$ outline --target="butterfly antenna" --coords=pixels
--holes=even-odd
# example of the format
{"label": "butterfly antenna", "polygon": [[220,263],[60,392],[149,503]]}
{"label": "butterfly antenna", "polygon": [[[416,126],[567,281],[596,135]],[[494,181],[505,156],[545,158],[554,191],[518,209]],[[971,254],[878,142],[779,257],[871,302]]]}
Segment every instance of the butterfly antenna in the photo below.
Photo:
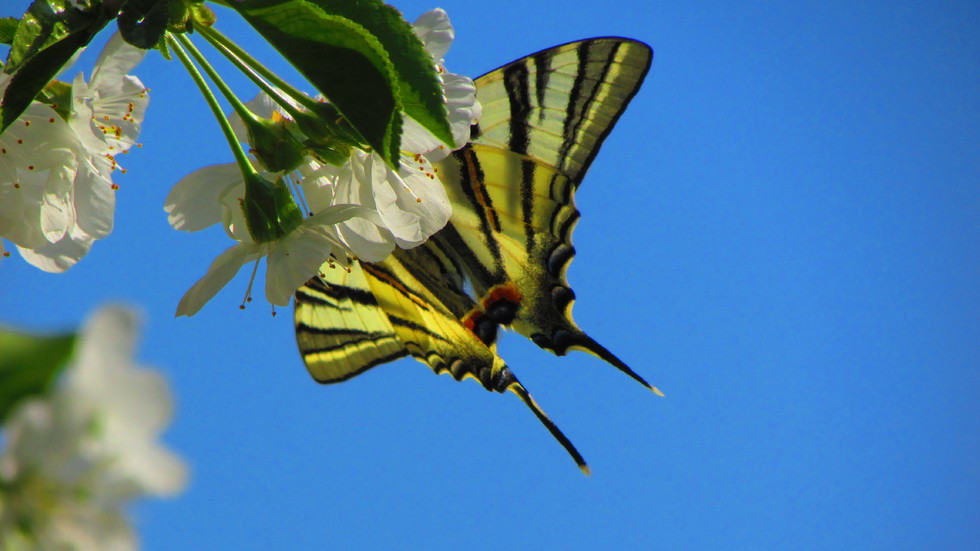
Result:
{"label": "butterfly antenna", "polygon": [[585,475],[592,474],[589,467],[582,456],[571,442],[556,425],[545,413],[509,369],[504,368],[497,386],[497,391],[509,390],[518,396],[570,455]]}

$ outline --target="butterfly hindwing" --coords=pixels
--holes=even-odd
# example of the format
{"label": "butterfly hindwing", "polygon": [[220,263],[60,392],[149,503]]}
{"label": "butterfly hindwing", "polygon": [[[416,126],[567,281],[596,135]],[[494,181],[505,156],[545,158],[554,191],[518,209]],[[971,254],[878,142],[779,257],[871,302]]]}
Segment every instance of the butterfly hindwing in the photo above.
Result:
{"label": "butterfly hindwing", "polygon": [[295,320],[297,340],[303,360],[314,379],[321,383],[332,383],[344,381],[375,366],[409,355],[373,293],[360,266],[354,263],[349,274],[343,267],[324,268],[330,279],[313,279],[298,290],[295,296]]}
{"label": "butterfly hindwing", "polygon": [[331,383],[343,381],[381,363],[409,355],[426,364],[438,374],[448,373],[457,380],[472,378],[480,382],[487,390],[514,393],[523,401],[587,474],[588,468],[580,453],[538,405],[496,352],[496,329],[483,328],[485,337],[478,336],[473,327],[485,326],[475,302],[454,283],[459,277],[440,273],[451,265],[442,265],[440,258],[420,248],[398,251],[381,263],[352,262],[349,272],[340,268],[325,268],[323,275],[310,281],[297,291],[295,312],[299,347],[308,368],[318,382]]}

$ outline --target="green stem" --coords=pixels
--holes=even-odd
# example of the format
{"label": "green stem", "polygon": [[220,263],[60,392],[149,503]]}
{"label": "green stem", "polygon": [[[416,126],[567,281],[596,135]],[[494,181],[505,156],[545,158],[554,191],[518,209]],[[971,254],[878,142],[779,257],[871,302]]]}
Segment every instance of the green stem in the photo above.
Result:
{"label": "green stem", "polygon": [[242,103],[202,54],[190,40],[186,34],[178,34],[177,38],[201,67],[216,86],[221,93],[229,102],[236,113],[245,121],[250,121],[257,122],[258,118]]}
{"label": "green stem", "polygon": [[[270,84],[258,71],[247,63],[233,52],[223,43],[217,40],[213,33],[217,33],[217,31],[200,33],[209,43],[251,80],[266,94],[272,99],[295,120],[300,116],[300,110],[292,103],[284,99],[284,92]],[[269,71],[263,67],[267,72]]]}
{"label": "green stem", "polygon": [[169,31],[166,35],[167,43],[173,50],[195,82],[211,109],[235,157],[236,163],[244,176],[254,175],[256,172],[241,144],[235,134],[217,99],[205,81],[203,76],[175,37]]}
{"label": "green stem", "polygon": [[195,29],[259,86],[292,115],[294,115],[294,108],[286,102],[278,101],[278,94],[269,92],[269,83],[283,93],[310,111],[317,112],[318,102],[282,79],[213,27],[203,27]]}

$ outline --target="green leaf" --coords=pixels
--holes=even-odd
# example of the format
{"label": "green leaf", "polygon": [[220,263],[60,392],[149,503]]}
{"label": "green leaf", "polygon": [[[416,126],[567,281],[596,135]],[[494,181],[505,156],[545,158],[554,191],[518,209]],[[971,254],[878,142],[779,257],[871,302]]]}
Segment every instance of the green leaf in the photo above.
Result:
{"label": "green leaf", "polygon": [[[90,6],[90,2],[82,1],[75,6],[68,0],[34,0],[19,22],[14,35],[4,72],[10,74],[18,70],[41,51],[73,34],[86,31],[95,22],[104,18],[101,13],[101,6]],[[95,32],[91,32],[89,38],[102,28],[101,25]]]}
{"label": "green leaf", "polygon": [[75,334],[52,336],[32,336],[4,329],[0,331],[0,422],[3,422],[17,404],[21,401],[32,396],[46,392],[71,357],[76,338]]}
{"label": "green leaf", "polygon": [[162,39],[171,19],[171,0],[125,0],[119,13],[118,26],[122,37],[130,44],[139,48],[146,49],[154,48]]}
{"label": "green leaf", "polygon": [[342,16],[359,24],[375,36],[385,49],[396,71],[400,86],[399,90],[404,113],[422,125],[449,146],[453,146],[453,135],[448,119],[448,113],[441,83],[435,69],[435,62],[415,33],[413,28],[397,9],[385,4],[380,0],[309,0],[331,14]]}
{"label": "green leaf", "polygon": [[0,43],[8,45],[11,45],[13,41],[19,21],[18,19],[11,17],[6,17],[4,18],[0,18]]}
{"label": "green leaf", "polygon": [[87,11],[69,6],[65,0],[36,0],[19,23],[4,72],[14,73],[0,103],[0,133],[16,120],[30,104],[41,90],[51,81],[79,49],[87,45],[95,35],[106,25],[110,18],[99,9],[91,8]]}
{"label": "green leaf", "polygon": [[311,2],[304,0],[249,0],[229,4],[234,8],[326,97],[361,136],[391,167],[397,164],[401,134],[401,104],[398,92],[400,88],[394,69],[384,48],[378,40],[362,26],[344,17],[328,14]]}

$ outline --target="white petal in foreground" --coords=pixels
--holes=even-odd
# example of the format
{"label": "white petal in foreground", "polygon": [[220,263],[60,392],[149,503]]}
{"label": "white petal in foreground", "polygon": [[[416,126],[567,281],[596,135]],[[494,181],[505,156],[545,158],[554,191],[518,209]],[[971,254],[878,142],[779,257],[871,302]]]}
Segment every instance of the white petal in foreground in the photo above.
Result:
{"label": "white petal in foreground", "polygon": [[115,470],[127,479],[138,484],[145,492],[157,495],[171,495],[181,490],[186,484],[186,468],[182,461],[158,442],[157,436],[172,421],[173,407],[166,381],[157,371],[138,368],[134,363],[138,322],[132,310],[110,306],[93,315],[84,326],[75,369],[70,375],[69,385],[92,399],[100,409],[103,452],[116,457]]}
{"label": "white petal in foreground", "polygon": [[109,235],[114,226],[115,192],[111,178],[105,176],[112,171],[108,167],[109,161],[104,158],[96,158],[94,164],[84,163],[80,166],[75,179],[75,185],[72,199],[76,215],[76,224],[78,229],[95,239],[101,239]]}
{"label": "white petal in foreground", "polygon": [[124,512],[133,499],[147,494],[168,495],[181,491],[187,482],[186,464],[159,442],[159,432],[171,421],[172,405],[169,391],[160,373],[135,365],[136,316],[129,310],[111,306],[94,314],[80,331],[76,355],[64,373],[63,383],[46,395],[35,397],[19,405],[6,421],[4,446],[0,454],[0,477],[4,482],[0,507],[0,540],[6,549],[136,549],[136,536]]}
{"label": "white petal in foreground", "polygon": [[129,44],[123,39],[120,33],[116,32],[110,37],[98,58],[89,83],[90,87],[100,90],[119,92],[122,88],[125,76],[131,71],[143,60],[147,51]]}

